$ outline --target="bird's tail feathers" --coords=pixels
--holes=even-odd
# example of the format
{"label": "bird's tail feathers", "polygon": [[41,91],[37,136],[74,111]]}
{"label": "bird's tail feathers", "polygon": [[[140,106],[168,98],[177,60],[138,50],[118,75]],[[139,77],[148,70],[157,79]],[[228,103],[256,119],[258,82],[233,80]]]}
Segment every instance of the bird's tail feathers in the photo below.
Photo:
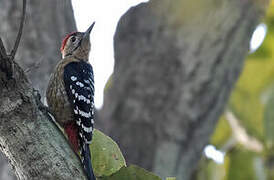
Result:
{"label": "bird's tail feathers", "polygon": [[88,180],[96,180],[95,175],[94,176],[91,160],[91,158],[89,144],[86,143],[82,141],[80,142],[80,146],[81,150],[80,148],[81,159],[85,172],[88,178]]}

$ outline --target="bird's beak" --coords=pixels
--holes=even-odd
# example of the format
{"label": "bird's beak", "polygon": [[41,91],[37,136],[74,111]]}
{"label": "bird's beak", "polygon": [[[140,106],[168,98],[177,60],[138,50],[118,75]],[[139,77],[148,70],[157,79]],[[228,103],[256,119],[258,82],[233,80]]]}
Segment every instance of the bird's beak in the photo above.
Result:
{"label": "bird's beak", "polygon": [[95,22],[93,22],[91,26],[86,30],[86,33],[85,31],[82,39],[80,43],[79,42],[79,46],[85,47],[89,47],[88,46],[90,42],[90,33],[93,28],[95,24]]}
{"label": "bird's beak", "polygon": [[90,40],[89,39],[90,33],[92,30],[95,24],[95,22],[93,22],[89,28],[88,28],[84,34],[83,40],[84,39]]}

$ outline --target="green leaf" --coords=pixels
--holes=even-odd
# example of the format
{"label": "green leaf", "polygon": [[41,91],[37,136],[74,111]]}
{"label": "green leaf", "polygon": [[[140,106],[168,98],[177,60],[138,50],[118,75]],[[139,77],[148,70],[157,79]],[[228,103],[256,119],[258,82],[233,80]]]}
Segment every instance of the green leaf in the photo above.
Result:
{"label": "green leaf", "polygon": [[126,163],[124,158],[117,144],[109,137],[105,135],[101,132],[99,130],[95,130],[94,133],[92,143],[90,146],[92,159],[92,163],[94,171],[96,177],[108,176],[116,172],[117,171],[122,167],[126,166]]}
{"label": "green leaf", "polygon": [[123,167],[117,172],[110,176],[106,177],[98,178],[101,180],[161,180],[161,178],[149,172],[144,169],[134,165],[130,165],[129,167]]}

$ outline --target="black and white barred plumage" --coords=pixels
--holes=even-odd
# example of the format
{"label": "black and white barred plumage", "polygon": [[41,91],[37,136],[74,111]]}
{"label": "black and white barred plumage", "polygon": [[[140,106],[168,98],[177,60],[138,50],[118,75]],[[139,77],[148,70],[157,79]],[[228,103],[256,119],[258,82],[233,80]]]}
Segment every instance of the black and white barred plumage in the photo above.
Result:
{"label": "black and white barred plumage", "polygon": [[[64,67],[64,80],[65,88],[69,101],[72,106],[77,127],[78,127],[79,138],[79,145],[82,162],[88,174],[90,169],[92,169],[91,164],[89,144],[91,143],[93,133],[94,123],[94,82],[93,71],[92,66],[88,63],[84,61],[80,61],[78,62],[72,62],[68,64]],[[91,176],[89,173],[87,176]]]}

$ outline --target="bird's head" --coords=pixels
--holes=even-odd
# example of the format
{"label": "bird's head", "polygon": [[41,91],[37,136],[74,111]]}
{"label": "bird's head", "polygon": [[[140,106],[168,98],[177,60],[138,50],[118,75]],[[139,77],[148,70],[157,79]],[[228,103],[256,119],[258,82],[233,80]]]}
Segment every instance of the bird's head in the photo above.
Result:
{"label": "bird's head", "polygon": [[62,45],[60,49],[62,54],[63,59],[64,58],[70,55],[83,60],[88,61],[89,54],[90,48],[90,33],[94,26],[95,22],[85,31],[87,32],[73,32],[67,35],[64,39],[62,43]]}

